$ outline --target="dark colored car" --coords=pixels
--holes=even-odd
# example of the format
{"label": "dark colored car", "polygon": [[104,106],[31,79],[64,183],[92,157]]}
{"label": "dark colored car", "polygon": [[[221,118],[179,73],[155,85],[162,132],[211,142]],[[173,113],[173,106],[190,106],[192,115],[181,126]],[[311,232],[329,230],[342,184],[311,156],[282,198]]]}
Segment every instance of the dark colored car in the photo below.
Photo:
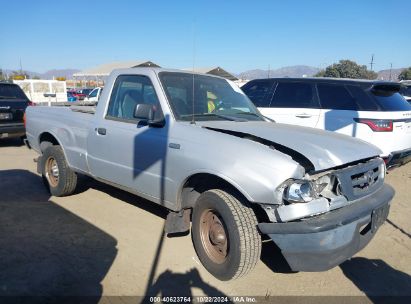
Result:
{"label": "dark colored car", "polygon": [[25,111],[28,106],[33,104],[27,97],[21,88],[16,84],[0,82],[0,138],[17,137],[21,137],[25,136],[24,115]]}

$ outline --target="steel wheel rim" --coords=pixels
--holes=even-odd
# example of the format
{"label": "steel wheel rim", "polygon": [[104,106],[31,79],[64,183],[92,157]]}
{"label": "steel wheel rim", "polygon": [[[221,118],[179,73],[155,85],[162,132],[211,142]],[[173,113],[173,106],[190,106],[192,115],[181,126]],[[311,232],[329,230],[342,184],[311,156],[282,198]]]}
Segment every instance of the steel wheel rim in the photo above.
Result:
{"label": "steel wheel rim", "polygon": [[224,222],[221,217],[216,210],[208,209],[204,210],[200,217],[200,234],[202,245],[208,257],[214,262],[218,264],[224,263],[227,258],[229,249],[229,244],[228,235],[225,227]]}
{"label": "steel wheel rim", "polygon": [[57,163],[57,162],[54,157],[49,157],[46,161],[46,177],[49,183],[52,187],[56,187],[58,185],[59,179],[59,169]]}

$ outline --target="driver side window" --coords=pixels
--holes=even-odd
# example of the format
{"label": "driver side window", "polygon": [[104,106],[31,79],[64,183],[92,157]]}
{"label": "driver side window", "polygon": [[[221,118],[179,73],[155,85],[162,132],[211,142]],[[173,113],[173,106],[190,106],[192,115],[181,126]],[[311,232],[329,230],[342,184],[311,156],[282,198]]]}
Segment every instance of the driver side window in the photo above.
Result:
{"label": "driver side window", "polygon": [[151,81],[148,77],[137,75],[121,75],[116,79],[110,99],[106,118],[110,119],[134,122],[139,121],[134,116],[135,107],[139,104],[150,104],[154,113],[154,118],[156,119],[162,116],[160,105],[155,90]]}

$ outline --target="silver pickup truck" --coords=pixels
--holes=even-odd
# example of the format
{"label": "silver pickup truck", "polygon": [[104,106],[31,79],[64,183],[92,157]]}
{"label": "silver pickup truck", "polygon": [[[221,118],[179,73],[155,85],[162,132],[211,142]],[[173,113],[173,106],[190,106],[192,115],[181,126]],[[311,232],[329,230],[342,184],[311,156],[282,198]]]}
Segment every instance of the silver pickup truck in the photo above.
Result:
{"label": "silver pickup truck", "polygon": [[26,120],[28,145],[39,153],[38,167],[52,195],[65,196],[74,193],[78,174],[90,176],[100,181],[128,191],[165,207],[170,211],[165,224],[166,234],[177,234],[189,231],[191,222],[192,241],[199,258],[208,271],[220,280],[230,280],[244,275],[252,269],[260,258],[262,239],[271,239],[279,248],[293,271],[323,271],[338,265],[359,251],[369,242],[386,218],[395,191],[384,183],[385,165],[377,148],[357,139],[330,132],[276,123],[262,116],[238,87],[228,80],[214,76],[157,68],[134,68],[112,71],[97,107],[29,107]]}

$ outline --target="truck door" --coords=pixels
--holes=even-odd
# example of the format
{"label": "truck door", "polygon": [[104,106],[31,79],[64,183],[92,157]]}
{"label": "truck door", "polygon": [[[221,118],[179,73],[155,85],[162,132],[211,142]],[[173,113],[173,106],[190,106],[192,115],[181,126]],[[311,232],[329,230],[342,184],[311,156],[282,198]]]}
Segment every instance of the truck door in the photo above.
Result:
{"label": "truck door", "polygon": [[133,75],[119,75],[116,80],[109,101],[107,113],[96,121],[95,128],[91,128],[88,140],[88,159],[90,171],[94,176],[155,198],[161,198],[165,195],[160,183],[164,177],[164,167],[168,137],[168,126],[162,127],[150,127],[139,122],[133,115],[137,104],[151,104],[155,113],[155,120],[162,117],[161,108],[151,80],[147,76]]}

